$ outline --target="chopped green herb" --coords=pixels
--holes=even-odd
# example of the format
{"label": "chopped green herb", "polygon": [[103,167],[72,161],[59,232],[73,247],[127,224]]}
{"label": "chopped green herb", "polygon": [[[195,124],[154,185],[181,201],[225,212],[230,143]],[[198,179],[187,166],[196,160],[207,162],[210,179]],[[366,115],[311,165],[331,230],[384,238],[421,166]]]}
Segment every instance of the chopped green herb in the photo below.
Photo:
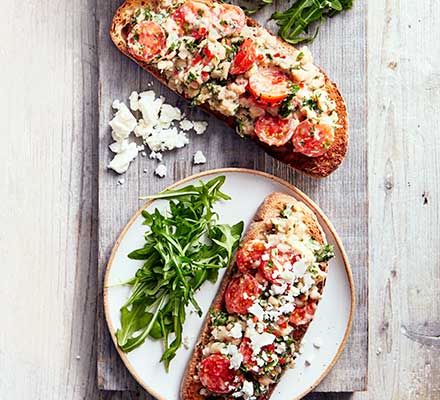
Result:
{"label": "chopped green herb", "polygon": [[300,88],[299,85],[294,84],[296,85],[292,85],[290,94],[283,100],[279,108],[278,113],[282,118],[287,118],[290,114],[295,108],[292,102],[293,99],[296,94]]}
{"label": "chopped green herb", "polygon": [[188,75],[187,81],[190,83],[198,79],[197,78],[197,77],[191,70]]}
{"label": "chopped green herb", "polygon": [[292,210],[291,206],[287,206],[287,204],[284,209],[281,211],[280,215],[285,218],[287,218],[292,215]]}
{"label": "chopped green herb", "polygon": [[315,254],[317,262],[325,262],[329,260],[335,256],[333,246],[329,244],[324,244],[326,245],[322,245],[320,249],[315,251]]}

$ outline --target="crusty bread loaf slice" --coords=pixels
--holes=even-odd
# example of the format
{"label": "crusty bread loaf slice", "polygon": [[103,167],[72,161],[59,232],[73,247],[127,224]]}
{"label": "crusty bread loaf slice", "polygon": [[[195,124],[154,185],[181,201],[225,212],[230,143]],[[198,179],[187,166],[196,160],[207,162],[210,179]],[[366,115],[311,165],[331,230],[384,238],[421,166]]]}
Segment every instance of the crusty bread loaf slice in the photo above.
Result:
{"label": "crusty bread loaf slice", "polygon": [[[346,106],[344,100],[335,84],[324,73],[325,79],[325,86],[330,98],[334,100],[336,104],[336,111],[339,117],[337,124],[341,126],[335,130],[335,139],[327,152],[319,157],[309,157],[297,152],[293,152],[293,146],[290,141],[283,146],[277,147],[269,146],[255,138],[252,139],[259,145],[263,147],[266,152],[278,160],[283,162],[297,170],[314,177],[326,177],[339,167],[345,157],[348,145],[348,118]],[[147,7],[154,9],[158,8],[161,2],[157,0],[127,0],[117,11],[113,19],[110,30],[110,35],[117,48],[124,54],[132,59],[144,69],[150,73],[161,82],[166,85],[168,84],[159,71],[153,66],[145,62],[140,61],[131,56],[128,50],[127,43],[127,37],[131,22],[132,17],[138,8]],[[212,114],[226,122],[230,127],[235,129],[235,117],[228,117],[213,110],[206,103],[201,105],[204,110]],[[277,38],[282,46],[293,52],[295,48],[278,37]],[[247,16],[247,26],[260,26],[257,22]]]}
{"label": "crusty bread loaf slice", "polygon": [[[264,235],[267,230],[267,225],[263,222],[271,218],[277,218],[287,205],[292,206],[293,210],[301,212],[304,216],[303,220],[309,230],[306,232],[320,244],[326,244],[325,234],[320,226],[314,213],[303,203],[288,195],[280,193],[271,193],[264,201],[256,213],[241,242],[242,243],[256,239],[263,239]],[[210,326],[211,320],[210,313],[208,313],[202,326],[200,334],[187,367],[185,375],[181,385],[181,400],[206,400],[206,397],[200,394],[200,391],[203,387],[199,381],[194,379],[197,374],[197,368],[202,358],[202,353],[203,349],[209,341],[210,337]],[[229,283],[233,276],[237,271],[234,258],[225,273],[217,293],[212,303],[211,308],[214,312],[225,310],[224,294]],[[310,323],[296,327],[292,334],[297,340],[297,350],[299,350],[299,345]],[[258,400],[268,400],[276,386],[276,383],[270,386],[270,391],[259,397]],[[318,291],[322,294],[325,282],[324,280],[318,284]],[[322,263],[321,268],[326,271],[327,269],[327,263]]]}

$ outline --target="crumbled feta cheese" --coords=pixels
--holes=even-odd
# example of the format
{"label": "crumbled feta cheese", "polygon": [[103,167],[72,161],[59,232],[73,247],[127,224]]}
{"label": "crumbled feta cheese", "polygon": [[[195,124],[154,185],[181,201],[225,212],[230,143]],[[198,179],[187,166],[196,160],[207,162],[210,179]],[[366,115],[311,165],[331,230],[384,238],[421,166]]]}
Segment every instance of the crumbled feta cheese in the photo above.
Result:
{"label": "crumbled feta cheese", "polygon": [[115,141],[121,141],[127,138],[131,132],[135,129],[136,125],[136,119],[125,104],[117,100],[116,99],[113,103],[112,107],[117,110],[113,118],[109,123],[112,129],[112,136]]}
{"label": "crumbled feta cheese", "polygon": [[248,312],[254,315],[258,318],[258,320],[262,321],[264,316],[264,311],[263,309],[258,302],[254,302],[252,306],[248,308]]}
{"label": "crumbled feta cheese", "polygon": [[269,345],[273,343],[276,337],[276,336],[270,333],[266,332],[259,333],[255,332],[248,336],[251,341],[251,343],[250,344],[253,350],[254,354],[258,354],[260,351],[262,347]]}
{"label": "crumbled feta cheese", "polygon": [[301,290],[302,293],[306,293],[311,287],[311,286],[315,284],[315,282],[311,274],[310,273],[306,273],[303,277],[303,280],[304,286]]}
{"label": "crumbled feta cheese", "polygon": [[229,344],[221,350],[221,353],[225,355],[230,356],[230,368],[233,369],[238,369],[240,366],[243,360],[243,356],[236,345],[230,344]]}
{"label": "crumbled feta cheese", "polygon": [[301,259],[294,263],[293,267],[296,277],[300,278],[301,277],[304,275],[307,269],[307,266],[304,259]]}
{"label": "crumbled feta cheese", "polygon": [[289,314],[293,311],[295,307],[293,303],[287,303],[279,307],[278,311],[283,314]]}
{"label": "crumbled feta cheese", "polygon": [[290,283],[294,282],[295,278],[295,274],[287,269],[286,269],[281,272],[280,277],[282,279],[288,283]]}
{"label": "crumbled feta cheese", "polygon": [[139,101],[139,96],[138,92],[134,91],[130,94],[129,98],[129,102],[130,108],[132,111],[137,111],[139,110],[139,106],[138,99]]}
{"label": "crumbled feta cheese", "polygon": [[149,156],[150,159],[156,159],[160,161],[161,161],[163,157],[162,153],[158,152],[152,151]]}
{"label": "crumbled feta cheese", "polygon": [[271,258],[270,257],[268,253],[264,253],[261,257],[261,260],[263,261],[267,261]]}
{"label": "crumbled feta cheese", "polygon": [[165,165],[163,164],[159,164],[155,170],[154,173],[158,176],[162,178],[166,176],[167,172],[167,169]]}
{"label": "crumbled feta cheese", "polygon": [[245,400],[249,400],[253,397],[254,391],[253,383],[249,381],[245,380],[244,381],[241,390],[233,393],[232,396],[237,398],[241,397]]}
{"label": "crumbled feta cheese", "polygon": [[182,119],[179,124],[180,128],[184,131],[188,131],[192,129],[193,127],[193,123],[187,119]]}
{"label": "crumbled feta cheese", "polygon": [[229,332],[230,336],[235,339],[240,339],[242,336],[242,327],[240,323],[239,322],[235,322],[231,330]]}
{"label": "crumbled feta cheese", "polygon": [[194,164],[202,164],[206,163],[206,158],[203,153],[201,150],[195,152],[193,160]]}
{"label": "crumbled feta cheese", "polygon": [[158,130],[146,138],[145,137],[145,142],[149,147],[152,151],[159,152],[157,151],[171,150],[183,147],[190,142],[189,141],[184,132],[178,132],[176,128],[166,129]]}
{"label": "crumbled feta cheese", "polygon": [[193,124],[194,132],[195,130],[196,134],[202,134],[206,131],[208,124],[208,122],[204,121],[194,121]]}
{"label": "crumbled feta cheese", "polygon": [[112,169],[116,172],[120,174],[126,172],[129,166],[130,162],[136,158],[138,154],[138,148],[135,142],[129,143],[125,140],[121,142],[116,142],[110,145],[110,149],[116,154],[107,167]]}
{"label": "crumbled feta cheese", "polygon": [[313,342],[313,346],[318,349],[321,348],[321,347],[323,343],[321,338],[320,337],[316,337]]}
{"label": "crumbled feta cheese", "polygon": [[271,289],[274,295],[278,295],[282,294],[286,291],[287,287],[287,284],[285,283],[283,283],[279,285],[275,284],[272,284]]}
{"label": "crumbled feta cheese", "polygon": [[142,157],[146,157],[146,152],[144,151],[142,151],[141,154]]}
{"label": "crumbled feta cheese", "polygon": [[176,107],[174,107],[168,104],[163,104],[160,110],[159,124],[161,127],[168,128],[173,120],[179,120],[183,117],[182,116],[180,109]]}
{"label": "crumbled feta cheese", "polygon": [[187,336],[186,335],[183,339],[183,345],[185,349],[189,349],[189,337]]}
{"label": "crumbled feta cheese", "polygon": [[141,112],[143,121],[144,129],[151,129],[157,125],[159,120],[159,112],[162,106],[163,102],[163,98],[156,98],[154,91],[147,91],[139,94],[138,107]]}

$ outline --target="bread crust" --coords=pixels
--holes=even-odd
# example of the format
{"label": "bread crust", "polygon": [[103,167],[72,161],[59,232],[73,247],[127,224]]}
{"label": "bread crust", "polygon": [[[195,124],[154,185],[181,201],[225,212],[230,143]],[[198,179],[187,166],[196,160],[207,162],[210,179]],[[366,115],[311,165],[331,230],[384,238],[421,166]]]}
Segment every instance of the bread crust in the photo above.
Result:
{"label": "bread crust", "polygon": [[[286,145],[278,147],[270,146],[262,142],[255,136],[249,138],[259,145],[269,154],[278,160],[284,162],[292,168],[314,177],[326,177],[339,167],[343,160],[346,154],[348,145],[348,118],[346,106],[344,100],[335,83],[330,80],[327,75],[323,72],[325,79],[325,88],[328,93],[330,98],[334,100],[336,104],[336,111],[339,117],[337,124],[341,126],[335,130],[335,139],[326,153],[318,157],[308,157],[300,153],[293,152],[293,146],[290,140]],[[111,38],[119,50],[151,74],[162,83],[167,86],[167,82],[158,70],[148,63],[138,60],[129,54],[127,44],[127,29],[130,25],[131,17],[138,8],[144,7],[148,7],[152,9],[157,9],[161,2],[157,0],[126,0],[117,11],[112,21],[110,32]],[[205,103],[199,106],[209,113],[224,121],[232,128],[236,128],[235,118],[225,116],[211,109],[207,103]],[[275,36],[282,46],[289,50],[293,50],[295,48],[287,43],[277,36]],[[247,26],[261,26],[254,20],[247,16]],[[175,91],[179,96],[184,97],[176,91]]]}
{"label": "bread crust", "polygon": [[[253,219],[245,233],[241,242],[242,243],[256,239],[263,239],[267,229],[264,221],[270,218],[278,217],[287,204],[292,205],[294,210],[298,210],[302,212],[304,216],[304,221],[308,229],[308,234],[321,244],[326,244],[326,237],[315,215],[305,204],[286,194],[276,192],[267,196],[257,211]],[[200,394],[200,391],[203,387],[198,380],[193,379],[197,374],[197,367],[202,358],[202,353],[203,349],[209,341],[210,337],[210,313],[208,313],[203,323],[200,334],[187,367],[181,386],[181,400],[206,400],[206,397]],[[224,296],[227,286],[237,271],[234,258],[224,275],[217,293],[211,305],[210,309],[216,312],[225,309]],[[296,328],[295,336],[299,344],[306,332],[309,324],[306,324]],[[258,400],[265,400],[269,399],[277,384],[272,384],[268,392],[258,398]],[[318,289],[321,295],[326,281],[318,283]],[[322,262],[321,267],[326,270],[327,264]]]}

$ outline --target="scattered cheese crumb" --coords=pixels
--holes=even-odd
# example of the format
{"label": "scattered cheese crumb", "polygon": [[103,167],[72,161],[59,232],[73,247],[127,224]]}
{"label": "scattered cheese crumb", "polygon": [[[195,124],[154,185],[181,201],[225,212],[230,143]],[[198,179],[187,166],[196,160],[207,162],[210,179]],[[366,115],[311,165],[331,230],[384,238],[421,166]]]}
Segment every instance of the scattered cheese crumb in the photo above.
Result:
{"label": "scattered cheese crumb", "polygon": [[195,155],[194,153],[194,158],[193,160],[194,164],[203,164],[207,161],[205,156],[202,151],[198,150],[200,151],[196,151]]}
{"label": "scattered cheese crumb", "polygon": [[146,157],[146,152],[144,151],[142,151],[141,154],[142,157]]}
{"label": "scattered cheese crumb", "polygon": [[119,185],[123,185],[125,183],[125,179],[123,178],[119,178],[117,182]]}
{"label": "scattered cheese crumb", "polygon": [[183,339],[183,344],[185,349],[189,349],[190,345],[189,347],[189,337],[187,336],[186,335]]}
{"label": "scattered cheese crumb", "polygon": [[163,164],[159,164],[157,168],[155,169],[154,173],[158,176],[162,178],[166,176],[167,172],[167,169],[165,165]]}
{"label": "scattered cheese crumb", "polygon": [[193,128],[197,135],[203,134],[206,131],[208,124],[206,121],[194,121],[193,124]]}
{"label": "scattered cheese crumb", "polygon": [[193,123],[187,119],[183,119],[179,124],[180,128],[184,131],[188,131],[192,129],[193,127]]}
{"label": "scattered cheese crumb", "polygon": [[152,151],[149,156],[150,159],[156,159],[160,161],[161,161],[163,157],[162,153],[158,152]]}

